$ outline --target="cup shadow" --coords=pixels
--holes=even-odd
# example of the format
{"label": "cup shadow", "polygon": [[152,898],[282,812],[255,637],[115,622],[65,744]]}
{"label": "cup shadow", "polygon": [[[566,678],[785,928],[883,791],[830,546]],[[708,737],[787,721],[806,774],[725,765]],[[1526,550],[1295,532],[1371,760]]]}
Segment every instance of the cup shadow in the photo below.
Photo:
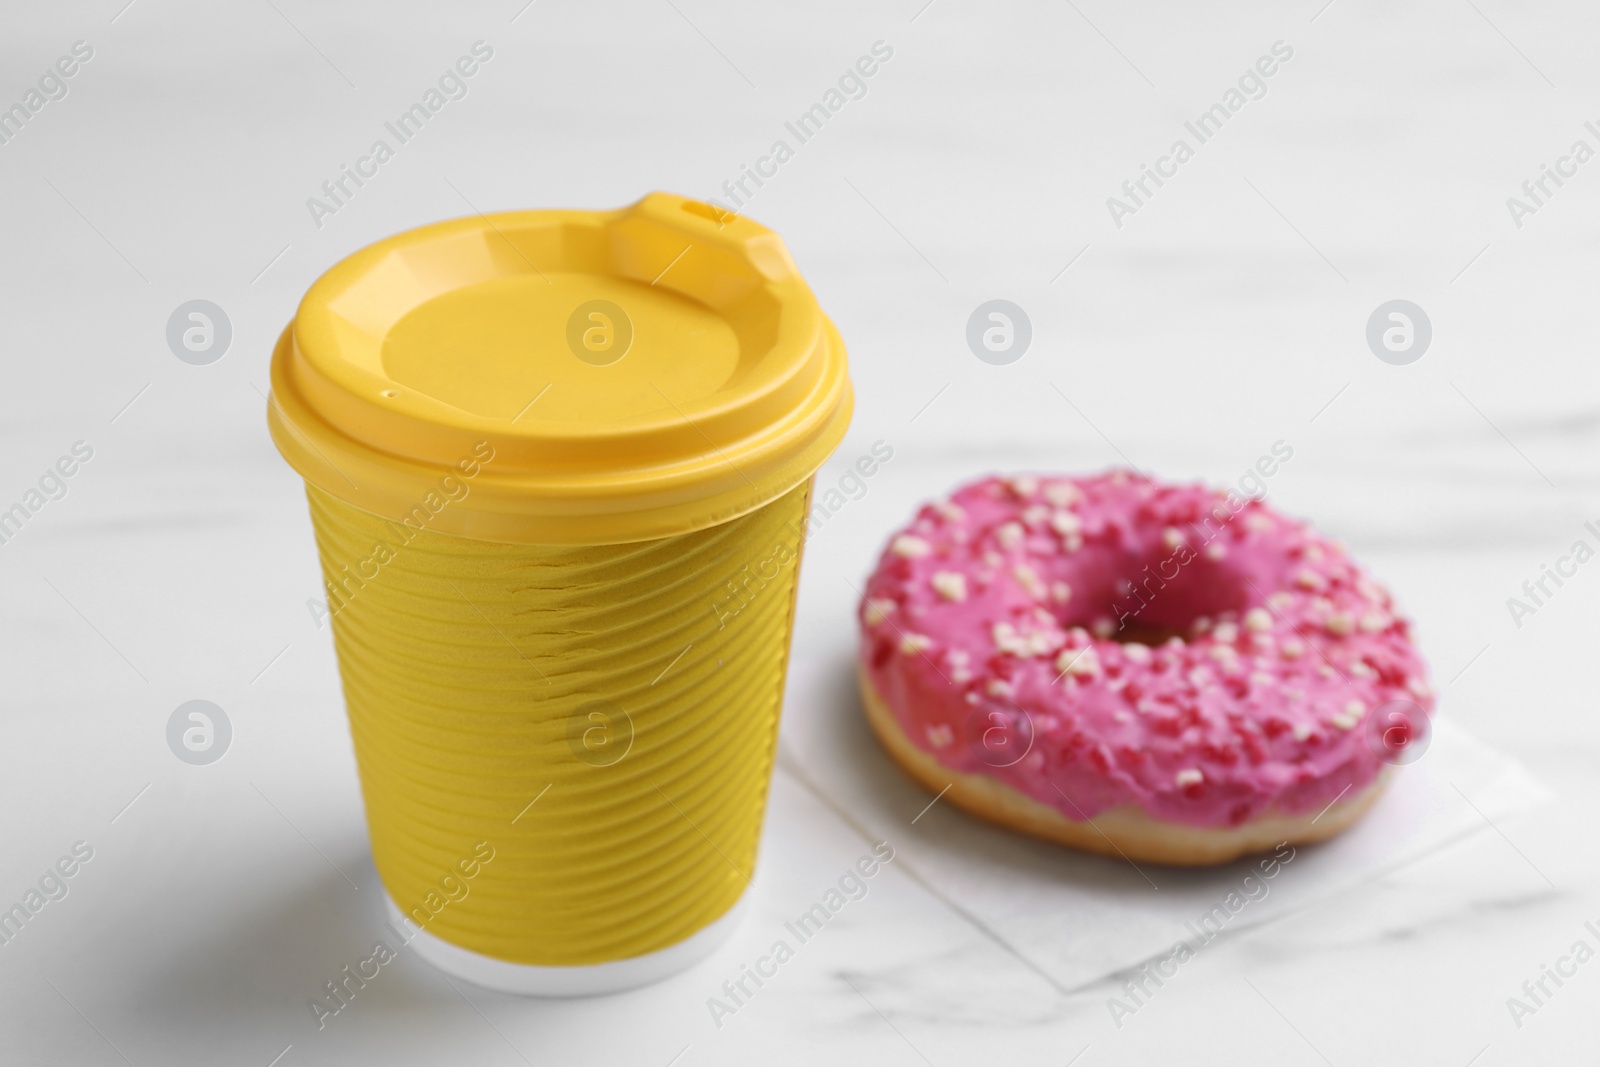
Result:
{"label": "cup shadow", "polygon": [[[149,966],[136,988],[122,996],[116,1028],[146,1057],[135,1062],[268,1062],[290,1044],[294,1063],[405,1062],[460,1062],[464,1051],[515,1040],[518,1054],[534,1055],[527,1033],[558,1034],[643,1005],[652,990],[670,989],[674,1000],[683,999],[683,986],[672,989],[674,979],[646,989],[575,1000],[522,997],[490,991],[444,975],[407,948],[388,923],[383,889],[366,848],[356,845],[330,853],[330,860],[359,884],[354,890],[335,869],[277,888],[262,888],[210,913],[206,924],[192,928]],[[397,953],[362,985],[348,976],[381,940]],[[344,1005],[331,997],[327,983],[343,984]],[[311,1009],[313,999],[337,1010],[325,1015]],[[499,1020],[499,1036],[485,1022],[490,1015]]]}
{"label": "cup shadow", "polygon": [[[404,948],[369,981],[345,972],[370,956],[379,939],[396,948],[399,938],[385,927],[384,893],[366,850],[351,848],[331,854],[331,861],[355,880],[358,890],[332,869],[287,885],[257,886],[209,910],[203,923],[177,933],[123,999],[128,1013],[171,1063],[214,1057],[220,1052],[267,1061],[291,1044],[299,1062],[317,1061],[317,1045],[327,1057],[348,1053],[351,1040],[367,1041],[374,1029],[405,1038],[405,1048],[418,1053],[427,1049],[432,1024],[460,1016],[459,998],[430,967]],[[310,1006],[314,998],[337,1009],[320,1017]],[[326,983],[343,981],[343,1003],[331,995]]]}

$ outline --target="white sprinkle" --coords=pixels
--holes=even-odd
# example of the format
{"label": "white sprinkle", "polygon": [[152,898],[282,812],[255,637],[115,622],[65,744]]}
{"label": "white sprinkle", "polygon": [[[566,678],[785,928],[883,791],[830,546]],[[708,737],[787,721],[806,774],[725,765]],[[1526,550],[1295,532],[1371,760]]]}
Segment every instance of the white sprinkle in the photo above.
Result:
{"label": "white sprinkle", "polygon": [[1129,642],[1122,645],[1123,655],[1133,663],[1143,664],[1150,662],[1152,655],[1151,649],[1142,643],[1134,642]]}
{"label": "white sprinkle", "polygon": [[1017,495],[1024,498],[1031,496],[1038,490],[1038,480],[1030,476],[1019,476],[1007,480],[1008,487]]}
{"label": "white sprinkle", "polygon": [[1019,633],[1014,626],[1006,622],[998,622],[992,625],[991,636],[997,650],[1021,658],[1026,658],[1047,654],[1053,643],[1050,635],[1042,630],[1027,635]]}
{"label": "white sprinkle", "polygon": [[901,535],[896,537],[892,545],[892,551],[897,555],[903,558],[918,558],[927,556],[932,550],[928,542],[918,537],[911,535]]}
{"label": "white sprinkle", "polygon": [[1127,711],[1118,710],[1113,713],[1114,720],[1121,723],[1126,723],[1132,721],[1132,717]]}
{"label": "white sprinkle", "polygon": [[932,506],[945,519],[952,522],[960,522],[966,520],[966,512],[962,507],[950,501],[939,501]]}
{"label": "white sprinkle", "polygon": [[899,648],[902,653],[908,655],[915,655],[931,647],[933,643],[930,637],[917,633],[907,632],[902,637]]}
{"label": "white sprinkle", "polygon": [[1314,728],[1311,724],[1303,722],[1296,722],[1292,728],[1292,735],[1294,740],[1303,742],[1314,732]]}
{"label": "white sprinkle", "polygon": [[1197,635],[1206,633],[1212,627],[1212,620],[1206,616],[1200,616],[1194,619],[1191,627],[1192,633]]}
{"label": "white sprinkle", "polygon": [[934,574],[930,580],[930,584],[944,600],[955,602],[963,602],[967,596],[966,578],[962,573],[951,571],[939,571]]}
{"label": "white sprinkle", "polygon": [[1238,653],[1232,645],[1218,644],[1212,646],[1209,650],[1209,654],[1212,658],[1224,663],[1232,663],[1237,661]]}
{"label": "white sprinkle", "polygon": [[1182,533],[1178,528],[1169,526],[1163,532],[1163,541],[1167,548],[1172,549],[1176,549],[1185,543],[1185,539]]}
{"label": "white sprinkle", "polygon": [[1360,621],[1360,627],[1364,632],[1375,633],[1385,630],[1390,625],[1390,620],[1387,615],[1381,612],[1373,611],[1363,615]]}
{"label": "white sprinkle", "polygon": [[1316,590],[1323,586],[1323,579],[1314,572],[1308,569],[1302,569],[1295,574],[1294,583],[1301,588],[1309,590]]}
{"label": "white sprinkle", "polygon": [[866,601],[864,619],[868,626],[876,626],[882,623],[886,617],[897,609],[896,601],[889,599],[871,598]]}
{"label": "white sprinkle", "polygon": [[1325,553],[1322,547],[1314,543],[1309,543],[1304,550],[1304,557],[1309,560],[1315,562],[1322,561],[1325,557]]}
{"label": "white sprinkle", "polygon": [[1407,688],[1418,698],[1425,699],[1431,695],[1431,690],[1429,686],[1419,678],[1413,678],[1408,683]]}
{"label": "white sprinkle", "polygon": [[1211,560],[1216,561],[1223,559],[1226,554],[1226,547],[1220,542],[1213,542],[1206,547],[1204,554]]}
{"label": "white sprinkle", "polygon": [[1118,629],[1116,621],[1108,617],[1101,617],[1094,620],[1091,625],[1091,629],[1096,636],[1102,639],[1109,639]]}
{"label": "white sprinkle", "polygon": [[1277,591],[1268,596],[1268,601],[1271,606],[1281,611],[1293,604],[1295,599],[1294,595],[1285,591]]}
{"label": "white sprinkle", "polygon": [[1244,625],[1247,630],[1259,633],[1269,631],[1272,625],[1272,617],[1266,609],[1259,607],[1255,607],[1246,612],[1244,619]]}
{"label": "white sprinkle", "polygon": [[1020,524],[1013,522],[1008,522],[999,527],[997,531],[997,539],[1002,548],[1008,551],[1014,551],[1022,545],[1025,534],[1024,528]]}
{"label": "white sprinkle", "polygon": [[1174,780],[1177,787],[1181,788],[1202,783],[1205,779],[1202,771],[1196,768],[1187,768],[1177,772]]}
{"label": "white sprinkle", "polygon": [[950,677],[952,682],[958,684],[963,684],[972,680],[973,676],[972,672],[964,668],[957,667],[953,669]]}
{"label": "white sprinkle", "polygon": [[1212,631],[1212,636],[1215,641],[1225,644],[1232,644],[1238,637],[1238,626],[1232,622],[1221,622],[1216,625]]}
{"label": "white sprinkle", "polygon": [[1083,524],[1081,518],[1070,511],[1060,510],[1053,513],[1050,518],[1050,524],[1053,530],[1064,537],[1081,534]]}
{"label": "white sprinkle", "polygon": [[1246,518],[1246,525],[1250,530],[1260,532],[1266,531],[1272,529],[1274,525],[1271,519],[1264,515],[1259,513],[1253,513]]}
{"label": "white sprinkle", "polygon": [[1070,599],[1073,592],[1067,583],[1058,581],[1051,584],[1051,595],[1055,602],[1059,604],[1066,604]]}
{"label": "white sprinkle", "polygon": [[1030,525],[1036,525],[1044,522],[1050,513],[1049,509],[1042,505],[1032,505],[1025,509],[1022,514],[1024,522]]}
{"label": "white sprinkle", "polygon": [[1055,665],[1057,671],[1076,676],[1089,676],[1098,673],[1100,666],[1097,654],[1091,645],[1080,649],[1063,649],[1056,658]]}
{"label": "white sprinkle", "polygon": [[948,746],[953,739],[953,732],[950,726],[943,724],[928,727],[926,734],[929,743],[936,748],[942,748]]}
{"label": "white sprinkle", "polygon": [[1082,501],[1083,496],[1080,490],[1072,483],[1054,482],[1046,485],[1043,492],[1045,497],[1050,504],[1063,508],[1072,506]]}
{"label": "white sprinkle", "polygon": [[1346,713],[1339,713],[1331,717],[1329,721],[1333,726],[1346,731],[1354,729],[1359,723],[1359,716],[1350,715]]}
{"label": "white sprinkle", "polygon": [[1325,627],[1329,633],[1339,636],[1344,636],[1353,632],[1354,625],[1350,615],[1343,613],[1338,613],[1330,616],[1326,621]]}
{"label": "white sprinkle", "polygon": [[1001,679],[992,679],[987,686],[987,691],[990,696],[1002,698],[1009,697],[1013,694],[1013,688],[1009,682]]}
{"label": "white sprinkle", "polygon": [[1012,574],[1020,586],[1033,598],[1042,599],[1045,594],[1044,586],[1035,570],[1027,564],[1017,564],[1012,569]]}
{"label": "white sprinkle", "polygon": [[1349,673],[1356,677],[1362,678],[1366,679],[1376,677],[1376,671],[1363,660],[1356,660],[1349,664]]}

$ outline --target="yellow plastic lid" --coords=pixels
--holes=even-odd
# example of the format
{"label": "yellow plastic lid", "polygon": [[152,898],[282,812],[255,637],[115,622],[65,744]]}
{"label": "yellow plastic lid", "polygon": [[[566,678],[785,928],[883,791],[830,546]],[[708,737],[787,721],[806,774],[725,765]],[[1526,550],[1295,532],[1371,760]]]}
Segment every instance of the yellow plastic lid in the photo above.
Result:
{"label": "yellow plastic lid", "polygon": [[613,212],[562,210],[509,212],[432,224],[381,241],[339,262],[311,287],[273,353],[268,422],[277,449],[309,483],[370,513],[476,539],[513,543],[596,544],[645,540],[705,528],[753,510],[809,479],[844,436],[853,405],[844,346],[776,234],[755,222],[682,197],[656,192]]}

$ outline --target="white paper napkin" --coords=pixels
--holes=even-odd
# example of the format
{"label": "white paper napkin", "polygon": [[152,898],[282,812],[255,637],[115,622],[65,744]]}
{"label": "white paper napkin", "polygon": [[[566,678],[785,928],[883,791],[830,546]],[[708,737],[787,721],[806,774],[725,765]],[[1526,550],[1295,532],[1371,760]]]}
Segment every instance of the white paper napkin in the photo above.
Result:
{"label": "white paper napkin", "polygon": [[803,626],[797,636],[784,721],[780,763],[867,836],[889,840],[898,852],[897,864],[1064,991],[1069,991],[1171,951],[1180,939],[1198,946],[1212,930],[1236,931],[1348,890],[1475,832],[1495,832],[1496,825],[1553,799],[1522,767],[1452,724],[1447,711],[1435,719],[1431,745],[1418,761],[1401,769],[1388,791],[1357,825],[1328,843],[1299,847],[1269,880],[1261,877],[1257,858],[1206,870],[1184,870],[1092,856],[1009,832],[941,803],[927,809],[931,797],[886,757],[861,715],[854,674],[854,626],[838,626],[837,619],[851,619],[852,590],[836,579],[841,592],[810,589],[809,618],[836,624]]}

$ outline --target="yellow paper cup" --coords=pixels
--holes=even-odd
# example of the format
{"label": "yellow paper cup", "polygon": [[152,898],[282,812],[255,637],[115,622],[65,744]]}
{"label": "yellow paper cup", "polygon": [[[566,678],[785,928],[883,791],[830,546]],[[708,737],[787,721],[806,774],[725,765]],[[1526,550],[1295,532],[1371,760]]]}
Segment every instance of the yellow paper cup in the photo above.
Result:
{"label": "yellow paper cup", "polygon": [[772,766],[812,475],[842,438],[853,405],[843,346],[775,233],[701,203],[657,193],[616,212],[514,212],[431,225],[382,241],[342,261],[314,284],[274,351],[268,421],[275,444],[306,482],[331,621],[377,868],[389,896],[393,935],[444,970],[490,988],[549,996],[606,992],[652,981],[701,959],[730,931],[753,871]]}

